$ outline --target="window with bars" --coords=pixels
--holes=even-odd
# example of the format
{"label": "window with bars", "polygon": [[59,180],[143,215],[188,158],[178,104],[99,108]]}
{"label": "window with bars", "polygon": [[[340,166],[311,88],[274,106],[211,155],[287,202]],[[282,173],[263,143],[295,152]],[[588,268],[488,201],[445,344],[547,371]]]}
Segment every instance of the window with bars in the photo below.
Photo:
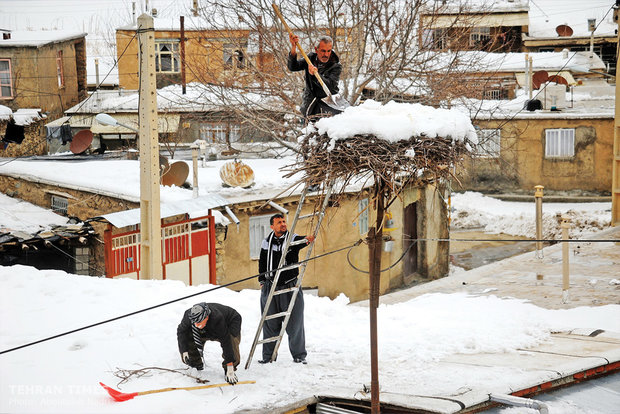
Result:
{"label": "window with bars", "polygon": [[575,129],[547,129],[545,132],[545,157],[549,158],[560,157],[574,157]]}
{"label": "window with bars", "polygon": [[491,39],[490,28],[488,27],[477,27],[472,29],[469,38],[469,42],[471,47],[482,48],[486,47],[490,43]]}
{"label": "window with bars", "polygon": [[63,61],[63,54],[62,50],[61,50],[57,52],[56,65],[57,63],[57,71],[58,87],[61,88],[65,86],[64,76]]}
{"label": "window with bars", "polygon": [[56,213],[67,215],[68,207],[68,200],[67,198],[55,195],[51,195],[51,209]]}
{"label": "window with bars", "polygon": [[363,198],[365,199],[360,200],[358,204],[358,210],[359,214],[358,218],[359,230],[362,235],[368,232],[368,217],[369,219],[368,210],[369,202],[368,198]]}
{"label": "window with bars", "polygon": [[212,142],[227,143],[239,142],[240,134],[241,130],[239,125],[222,123],[203,123],[200,127],[200,139]]}
{"label": "window with bars", "polygon": [[481,129],[477,131],[478,139],[478,144],[476,148],[476,156],[483,158],[497,158],[500,156],[500,152],[501,130],[497,129]]}
{"label": "window with bars", "polygon": [[270,219],[271,215],[266,215],[262,216],[255,216],[249,218],[249,239],[250,259],[259,259],[262,240],[268,235],[271,230],[270,225]]}
{"label": "window with bars", "polygon": [[165,40],[167,41],[156,41],[155,47],[156,49],[156,72],[163,73],[180,73],[179,41]]}

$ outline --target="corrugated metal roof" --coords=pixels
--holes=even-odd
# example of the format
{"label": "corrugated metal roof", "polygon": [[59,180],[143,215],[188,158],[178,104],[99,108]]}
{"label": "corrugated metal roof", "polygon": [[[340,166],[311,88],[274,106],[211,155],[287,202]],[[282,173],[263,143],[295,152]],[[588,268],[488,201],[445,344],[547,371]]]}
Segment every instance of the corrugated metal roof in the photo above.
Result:
{"label": "corrugated metal roof", "polygon": [[[164,203],[160,205],[160,210],[161,218],[171,217],[182,214],[189,214],[190,218],[193,218],[207,215],[209,209],[223,207],[229,204],[228,200],[216,194],[209,195],[191,199]],[[140,212],[140,208],[112,213],[100,216],[118,228],[139,224],[141,219]]]}

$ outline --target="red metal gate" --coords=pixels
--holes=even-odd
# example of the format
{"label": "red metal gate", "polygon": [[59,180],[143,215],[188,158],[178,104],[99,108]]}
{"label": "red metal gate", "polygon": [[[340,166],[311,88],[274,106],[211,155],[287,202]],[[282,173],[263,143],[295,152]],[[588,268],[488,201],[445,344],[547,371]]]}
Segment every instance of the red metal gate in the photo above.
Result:
{"label": "red metal gate", "polygon": [[[166,271],[167,267],[172,264],[186,262],[189,273],[188,283],[192,286],[196,272],[192,265],[199,258],[207,256],[209,284],[216,284],[215,263],[216,256],[215,245],[215,230],[214,219],[212,215],[205,216],[162,225],[162,256],[163,278],[167,278]],[[121,276],[140,278],[140,231],[136,230],[119,234],[112,234],[112,225],[110,224],[104,234],[105,246],[105,255],[106,277],[111,278]]]}

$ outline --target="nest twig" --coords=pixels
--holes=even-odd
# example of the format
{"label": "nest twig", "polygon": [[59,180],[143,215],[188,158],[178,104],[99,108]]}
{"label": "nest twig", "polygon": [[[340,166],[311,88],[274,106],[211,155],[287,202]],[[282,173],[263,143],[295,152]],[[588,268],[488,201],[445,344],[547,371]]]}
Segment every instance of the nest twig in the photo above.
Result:
{"label": "nest twig", "polygon": [[372,176],[376,179],[382,179],[391,187],[393,192],[404,183],[422,184],[436,181],[441,178],[448,178],[452,175],[451,167],[460,161],[463,154],[468,151],[466,143],[446,138],[432,138],[424,136],[413,137],[409,139],[392,142],[378,138],[373,135],[357,135],[350,138],[336,140],[329,138],[326,134],[320,135],[316,132],[305,137],[301,142],[298,163],[286,167],[290,171],[285,177],[301,174],[301,181],[311,185],[329,181],[340,181],[344,187],[354,179]]}

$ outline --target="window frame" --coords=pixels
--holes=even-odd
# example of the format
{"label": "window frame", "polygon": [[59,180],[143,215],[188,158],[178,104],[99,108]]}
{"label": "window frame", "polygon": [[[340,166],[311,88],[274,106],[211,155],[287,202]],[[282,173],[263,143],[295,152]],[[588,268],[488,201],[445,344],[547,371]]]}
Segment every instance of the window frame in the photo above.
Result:
{"label": "window frame", "polygon": [[60,88],[64,88],[65,86],[64,72],[63,57],[63,51],[58,49],[57,54],[56,60],[57,70],[57,75],[58,87]]}
{"label": "window frame", "polygon": [[[545,129],[545,150],[544,157],[552,159],[563,158],[573,158],[575,155],[575,128],[552,128],[550,129]],[[565,140],[569,142],[561,142]]]}
{"label": "window frame", "polygon": [[251,216],[248,223],[249,237],[248,236],[249,244],[249,254],[250,260],[258,260],[260,257],[261,244],[263,239],[268,235],[271,230],[269,222],[272,214],[268,215]]}
{"label": "window frame", "polygon": [[[0,99],[14,99],[13,87],[12,82],[13,84],[12,69],[12,63],[10,58],[0,58],[0,62],[5,61],[8,63],[8,69],[5,71],[0,71]],[[3,82],[3,78],[2,74],[8,74],[8,82]],[[3,89],[7,87],[9,91],[9,95],[3,95]]]}
{"label": "window frame", "polygon": [[68,208],[69,202],[68,198],[54,194],[51,194],[50,203],[51,210],[55,213],[65,215],[65,217],[68,213]]}
{"label": "window frame", "polygon": [[[177,39],[155,39],[155,45],[156,53],[155,57],[156,69],[156,73],[171,74],[180,73],[180,41]],[[170,57],[170,70],[163,70],[162,57]],[[160,50],[162,45],[170,45],[169,50],[165,51]]]}
{"label": "window frame", "polygon": [[[477,129],[478,143],[475,155],[479,158],[499,158],[501,155],[501,129],[486,128],[482,129]],[[487,145],[490,141],[491,145]]]}
{"label": "window frame", "polygon": [[358,225],[361,236],[367,233],[369,229],[369,213],[368,215],[369,207],[369,198],[363,198],[358,201]]}

